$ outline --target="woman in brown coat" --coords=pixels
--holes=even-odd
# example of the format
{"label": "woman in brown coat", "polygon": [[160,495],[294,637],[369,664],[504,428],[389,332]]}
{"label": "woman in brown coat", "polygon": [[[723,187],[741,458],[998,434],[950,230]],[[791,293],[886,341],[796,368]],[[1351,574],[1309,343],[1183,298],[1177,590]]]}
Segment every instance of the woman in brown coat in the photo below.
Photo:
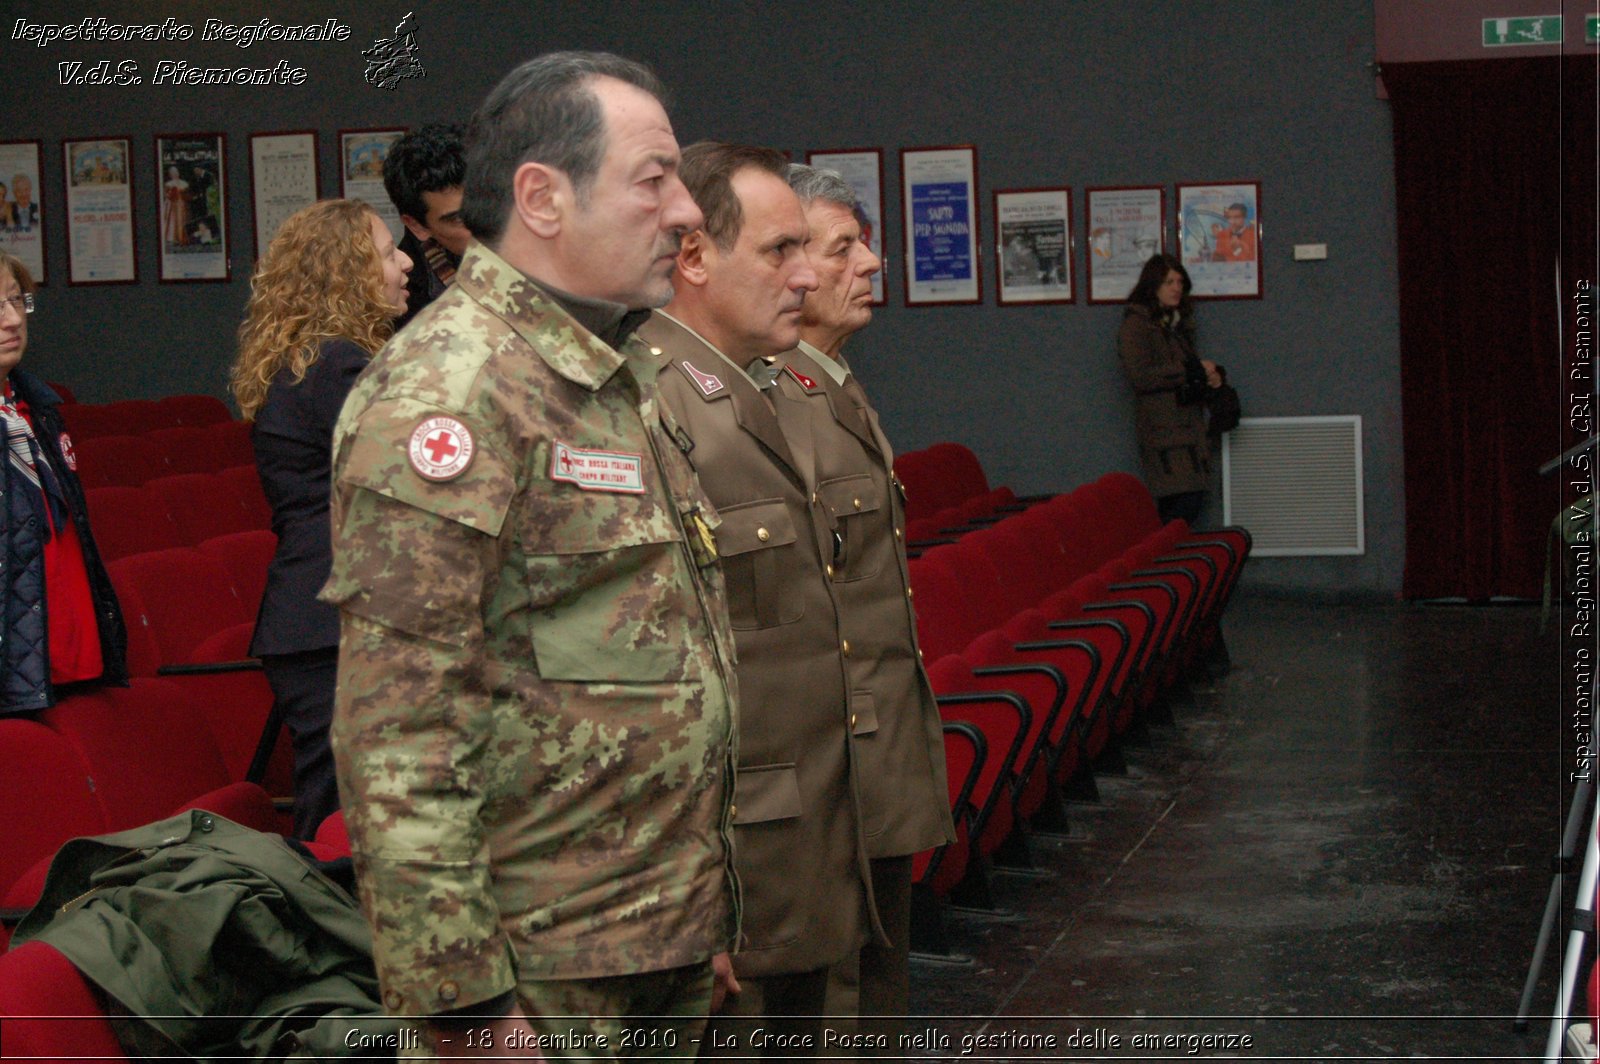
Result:
{"label": "woman in brown coat", "polygon": [[1206,430],[1205,399],[1207,388],[1220,386],[1221,380],[1214,363],[1200,360],[1194,352],[1194,328],[1190,278],[1178,257],[1160,253],[1147,261],[1129,298],[1119,336],[1119,356],[1136,397],[1136,423],[1145,482],[1156,499],[1163,522],[1180,517],[1193,525],[1205,500],[1211,471],[1210,446]]}

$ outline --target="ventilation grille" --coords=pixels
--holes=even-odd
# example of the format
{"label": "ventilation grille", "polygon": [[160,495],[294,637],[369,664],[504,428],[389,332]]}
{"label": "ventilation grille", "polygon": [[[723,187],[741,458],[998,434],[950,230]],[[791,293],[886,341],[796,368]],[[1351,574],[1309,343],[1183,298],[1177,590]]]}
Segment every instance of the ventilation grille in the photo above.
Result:
{"label": "ventilation grille", "polygon": [[1223,487],[1225,522],[1250,530],[1253,556],[1359,555],[1364,553],[1363,484],[1360,416],[1245,418],[1223,438]]}

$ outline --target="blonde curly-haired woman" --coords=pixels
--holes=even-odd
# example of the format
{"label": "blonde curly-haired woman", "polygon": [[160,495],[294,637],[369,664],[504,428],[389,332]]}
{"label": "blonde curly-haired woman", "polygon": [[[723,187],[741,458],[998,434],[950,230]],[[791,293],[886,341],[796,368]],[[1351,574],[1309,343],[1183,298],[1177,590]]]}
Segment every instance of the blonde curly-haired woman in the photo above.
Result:
{"label": "blonde curly-haired woman", "polygon": [[309,839],[323,819],[340,807],[328,734],[332,711],[339,635],[338,611],[315,600],[331,566],[329,508],[332,431],[343,403],[358,374],[391,334],[393,319],[405,310],[410,259],[396,247],[388,228],[366,204],[356,200],[327,200],[302,209],[284,222],[257,265],[230,382],[242,417],[254,422],[252,435],[258,473],[273,512],[272,527],[278,538],[250,652],[262,660],[278,712],[294,740],[295,834]]}

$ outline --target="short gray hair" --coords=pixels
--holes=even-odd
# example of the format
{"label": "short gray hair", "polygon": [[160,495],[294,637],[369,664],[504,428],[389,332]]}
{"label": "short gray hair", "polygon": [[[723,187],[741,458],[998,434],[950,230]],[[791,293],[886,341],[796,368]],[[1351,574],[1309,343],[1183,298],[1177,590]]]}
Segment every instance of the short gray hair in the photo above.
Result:
{"label": "short gray hair", "polygon": [[786,178],[791,188],[806,207],[818,199],[842,205],[854,213],[858,208],[858,199],[855,192],[837,171],[791,162],[787,167]]}

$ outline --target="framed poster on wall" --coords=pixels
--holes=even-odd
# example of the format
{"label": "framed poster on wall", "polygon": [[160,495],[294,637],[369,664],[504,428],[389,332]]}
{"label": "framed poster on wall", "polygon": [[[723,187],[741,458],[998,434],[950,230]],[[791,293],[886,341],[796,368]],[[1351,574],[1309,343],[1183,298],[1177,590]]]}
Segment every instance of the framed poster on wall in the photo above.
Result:
{"label": "framed poster on wall", "polygon": [[976,149],[971,146],[901,149],[906,268],[906,306],[981,303]]}
{"label": "framed poster on wall", "polygon": [[1263,289],[1259,181],[1209,184],[1181,184],[1177,185],[1181,255],[1193,283],[1191,295],[1197,298],[1261,298]]}
{"label": "framed poster on wall", "polygon": [[872,278],[873,305],[880,306],[886,303],[887,258],[884,245],[882,149],[873,148],[808,152],[807,165],[836,171],[855,193],[858,202],[857,216],[861,226],[861,238],[885,266]]}
{"label": "framed poster on wall", "polygon": [[408,131],[404,128],[340,130],[341,197],[360,199],[367,203],[389,227],[394,240],[399,243],[405,231],[397,210],[390,200],[383,183],[383,165],[393,145]]}
{"label": "framed poster on wall", "polygon": [[260,257],[284,220],[297,211],[315,202],[319,197],[318,139],[315,130],[251,134],[252,207],[256,257]]}
{"label": "framed poster on wall", "polygon": [[44,226],[46,213],[42,200],[43,189],[40,174],[42,144],[37,140],[0,142],[0,246],[20,259],[38,286],[46,283]]}
{"label": "framed poster on wall", "polygon": [[1074,303],[1072,264],[1071,192],[1068,187],[1007,190],[994,192],[994,214],[997,233],[997,300],[1000,305]]}
{"label": "framed poster on wall", "polygon": [[1145,262],[1151,257],[1166,250],[1165,187],[1130,186],[1089,188],[1086,193],[1087,250],[1085,254],[1088,295],[1090,304],[1124,302],[1134,287]]}
{"label": "framed poster on wall", "polygon": [[137,282],[135,233],[132,209],[131,139],[127,137],[64,140],[62,147],[65,176],[69,266],[68,285],[120,284]]}
{"label": "framed poster on wall", "polygon": [[227,223],[225,140],[223,133],[186,133],[155,136],[155,152],[158,195],[158,275],[161,282],[229,281],[231,275]]}

